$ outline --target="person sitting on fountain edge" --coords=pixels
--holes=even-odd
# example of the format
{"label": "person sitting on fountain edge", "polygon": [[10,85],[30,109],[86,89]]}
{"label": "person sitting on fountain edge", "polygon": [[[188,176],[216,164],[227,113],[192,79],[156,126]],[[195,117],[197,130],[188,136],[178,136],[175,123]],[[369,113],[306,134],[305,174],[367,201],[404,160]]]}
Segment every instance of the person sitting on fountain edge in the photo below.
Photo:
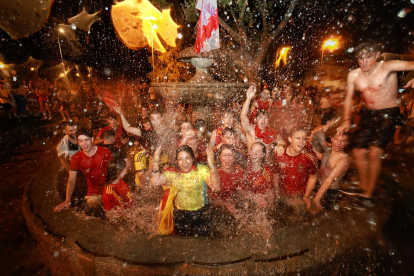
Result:
{"label": "person sitting on fountain edge", "polygon": [[67,183],[66,193],[66,197],[65,201],[54,208],[54,211],[60,211],[69,207],[75,186],[77,174],[80,171],[86,179],[87,184],[86,203],[86,208],[85,213],[89,215],[97,213],[99,214],[102,203],[102,199],[101,197],[105,183],[106,172],[109,161],[113,158],[111,153],[108,149],[94,145],[93,143],[94,139],[91,130],[84,128],[78,130],[77,135],[78,143],[82,150],[73,155],[70,162],[69,173],[69,179]]}
{"label": "person sitting on fountain edge", "polygon": [[[340,195],[339,188],[341,179],[345,176],[349,167],[349,158],[344,151],[344,149],[348,143],[348,134],[339,135],[337,132],[332,138],[332,146],[325,149],[323,154],[314,149],[314,151],[318,158],[321,162],[319,171],[318,180],[320,186],[312,202],[311,211],[313,213],[317,213],[324,207],[328,209],[337,202]],[[321,200],[324,202],[323,207],[321,204]],[[311,186],[308,188],[314,190]]]}
{"label": "person sitting on fountain edge", "polygon": [[209,209],[204,196],[207,192],[204,183],[214,191],[220,191],[220,181],[219,176],[214,164],[214,153],[209,149],[207,149],[208,162],[209,166],[197,164],[193,151],[189,146],[183,145],[176,150],[176,160],[177,164],[168,168],[161,174],[159,166],[162,147],[160,145],[154,153],[154,165],[151,177],[151,183],[153,186],[166,185],[170,186],[169,196],[174,198],[175,208],[173,216],[174,226],[174,230],[178,235],[187,236],[193,236],[195,235],[204,236],[208,235],[209,213]]}
{"label": "person sitting on fountain edge", "polygon": [[284,148],[283,153],[281,154],[275,151],[273,158],[273,170],[275,181],[276,197],[281,199],[288,204],[296,208],[297,212],[302,210],[302,198],[305,203],[307,208],[309,208],[311,203],[309,197],[315,185],[318,174],[318,160],[315,154],[305,147],[307,140],[306,131],[302,128],[296,126],[291,132],[288,138],[290,145]]}
{"label": "person sitting on fountain edge", "polygon": [[247,98],[243,105],[240,117],[243,130],[246,134],[247,145],[249,149],[255,142],[261,142],[265,144],[268,150],[270,144],[274,142],[278,143],[283,141],[280,136],[274,129],[268,128],[269,118],[267,111],[261,110],[257,111],[256,116],[256,125],[250,124],[248,117],[248,113],[250,102],[254,98],[256,90],[255,86],[251,85],[246,93]]}

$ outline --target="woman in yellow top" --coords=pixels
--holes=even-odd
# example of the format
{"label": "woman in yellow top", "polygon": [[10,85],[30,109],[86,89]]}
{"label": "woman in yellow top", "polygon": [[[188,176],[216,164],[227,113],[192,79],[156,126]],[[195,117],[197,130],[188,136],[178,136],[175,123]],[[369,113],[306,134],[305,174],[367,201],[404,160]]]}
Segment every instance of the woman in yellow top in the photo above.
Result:
{"label": "woman in yellow top", "polygon": [[214,165],[214,153],[209,148],[207,151],[208,166],[200,164],[196,164],[196,159],[190,146],[182,145],[176,151],[176,165],[168,168],[160,174],[159,167],[161,147],[158,147],[154,155],[154,165],[151,177],[151,183],[153,186],[166,185],[176,189],[177,193],[175,198],[174,221],[174,230],[176,234],[183,236],[204,236],[208,234],[208,226],[210,218],[210,214],[206,199],[207,192],[205,183],[213,192],[220,190],[220,181],[218,173]]}

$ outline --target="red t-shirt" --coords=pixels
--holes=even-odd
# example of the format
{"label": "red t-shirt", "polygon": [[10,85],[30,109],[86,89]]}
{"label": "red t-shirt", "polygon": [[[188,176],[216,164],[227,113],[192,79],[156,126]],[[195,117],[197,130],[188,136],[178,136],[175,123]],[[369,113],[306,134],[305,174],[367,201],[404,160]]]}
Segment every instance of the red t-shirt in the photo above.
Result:
{"label": "red t-shirt", "polygon": [[256,139],[263,139],[263,143],[268,144],[269,144],[276,140],[278,133],[277,131],[268,127],[263,131],[256,125],[255,128],[255,135]]}
{"label": "red t-shirt", "polygon": [[215,144],[216,146],[220,144],[222,141],[222,134],[223,128],[224,127],[220,126],[216,129],[216,144]]}
{"label": "red t-shirt", "polygon": [[276,152],[274,155],[274,165],[273,170],[275,174],[279,174],[279,188],[281,196],[301,196],[305,195],[307,183],[310,175],[314,175],[318,173],[318,160],[316,156],[313,152],[308,150],[305,147],[300,154],[296,156],[291,156],[286,153],[288,147],[286,147],[282,156],[279,157]]}
{"label": "red t-shirt", "polygon": [[257,107],[253,105],[251,107],[250,113],[248,114],[249,118],[249,121],[252,125],[254,122],[255,117],[256,119],[256,115],[258,111],[259,110],[268,110],[270,106],[270,101],[266,101],[264,102],[259,98],[257,98],[256,101],[258,105],[258,107]]}
{"label": "red t-shirt", "polygon": [[111,210],[116,208],[117,207],[123,208],[124,207],[129,207],[132,201],[130,191],[130,189],[126,183],[121,179],[119,183],[117,184],[112,184],[105,187],[103,192],[102,195],[102,199],[103,205],[105,210]]}
{"label": "red t-shirt", "polygon": [[97,195],[101,195],[106,179],[106,173],[109,162],[113,157],[111,152],[108,149],[98,146],[96,152],[93,156],[89,157],[81,150],[76,153],[72,157],[70,161],[70,170],[75,171],[81,171],[85,177],[87,182],[87,196]]}
{"label": "red t-shirt", "polygon": [[274,180],[272,172],[270,168],[266,165],[264,165],[263,171],[259,171],[261,170],[255,172],[249,169],[245,172],[244,177],[246,181],[246,183],[244,189],[252,192],[257,193],[265,194],[273,190],[273,182]]}
{"label": "red t-shirt", "polygon": [[220,191],[216,192],[212,192],[209,189],[208,197],[212,199],[220,199],[226,201],[232,198],[236,193],[238,189],[242,189],[244,185],[243,180],[244,172],[242,167],[237,164],[235,168],[231,173],[227,173],[220,168],[218,168],[218,171],[220,179]]}
{"label": "red t-shirt", "polygon": [[[116,132],[115,130],[116,138],[115,144],[119,147],[122,145],[122,139],[126,137],[126,133],[122,126],[118,126]],[[113,129],[109,124],[108,126],[107,126],[103,128],[99,131],[98,137],[102,137],[105,131]]]}

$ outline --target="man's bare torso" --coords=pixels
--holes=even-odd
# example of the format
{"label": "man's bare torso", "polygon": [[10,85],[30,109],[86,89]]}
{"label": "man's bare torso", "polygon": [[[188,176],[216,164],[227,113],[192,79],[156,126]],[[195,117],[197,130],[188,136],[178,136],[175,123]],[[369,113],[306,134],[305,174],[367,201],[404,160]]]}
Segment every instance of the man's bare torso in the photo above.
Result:
{"label": "man's bare torso", "polygon": [[371,110],[376,110],[390,108],[398,106],[398,102],[397,93],[398,85],[397,72],[390,72],[382,68],[383,63],[377,63],[377,67],[375,69],[371,74],[367,75],[359,68],[354,70],[350,73],[354,79],[353,82],[356,88],[361,92],[367,108]]}

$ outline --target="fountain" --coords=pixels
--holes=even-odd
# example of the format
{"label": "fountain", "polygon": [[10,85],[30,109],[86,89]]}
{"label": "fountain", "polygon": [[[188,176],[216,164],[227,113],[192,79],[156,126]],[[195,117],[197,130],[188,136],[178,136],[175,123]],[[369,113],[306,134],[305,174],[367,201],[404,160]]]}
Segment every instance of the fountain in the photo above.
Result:
{"label": "fountain", "polygon": [[[326,266],[329,260],[341,260],[349,256],[361,258],[366,255],[364,250],[355,251],[355,248],[368,248],[379,243],[378,232],[388,216],[388,212],[383,212],[384,207],[389,208],[389,202],[383,201],[376,211],[371,213],[357,212],[339,207],[315,218],[287,224],[273,230],[272,235],[267,238],[260,238],[255,233],[230,237],[220,236],[198,237],[154,236],[146,234],[139,234],[121,225],[114,224],[106,220],[82,216],[72,209],[58,213],[52,211],[54,206],[61,202],[56,190],[58,172],[61,166],[57,156],[49,165],[39,171],[25,188],[23,207],[23,211],[29,230],[37,241],[40,254],[53,275],[219,275],[262,275],[295,274],[301,270],[304,274],[327,273],[334,271],[335,267]],[[198,68],[195,77],[187,83],[151,83],[152,87],[171,103],[186,103],[193,104],[199,117],[209,120],[212,106],[216,103],[242,99],[249,84],[243,83],[225,83],[213,82],[206,69],[212,64],[211,53],[193,56],[191,48],[183,51],[181,58],[184,62],[189,60]]]}
{"label": "fountain", "polygon": [[246,91],[250,84],[246,83],[217,82],[208,74],[208,69],[213,63],[215,58],[223,54],[218,50],[213,50],[208,52],[204,52],[196,55],[194,53],[194,47],[188,47],[181,52],[177,60],[183,62],[190,62],[196,69],[195,75],[187,82],[152,82],[151,86],[171,104],[173,108],[176,104],[185,103],[193,105],[193,121],[200,118],[205,120],[210,131],[215,128],[211,119],[213,111],[213,106],[219,103],[229,103],[233,101],[240,101],[244,99]]}

